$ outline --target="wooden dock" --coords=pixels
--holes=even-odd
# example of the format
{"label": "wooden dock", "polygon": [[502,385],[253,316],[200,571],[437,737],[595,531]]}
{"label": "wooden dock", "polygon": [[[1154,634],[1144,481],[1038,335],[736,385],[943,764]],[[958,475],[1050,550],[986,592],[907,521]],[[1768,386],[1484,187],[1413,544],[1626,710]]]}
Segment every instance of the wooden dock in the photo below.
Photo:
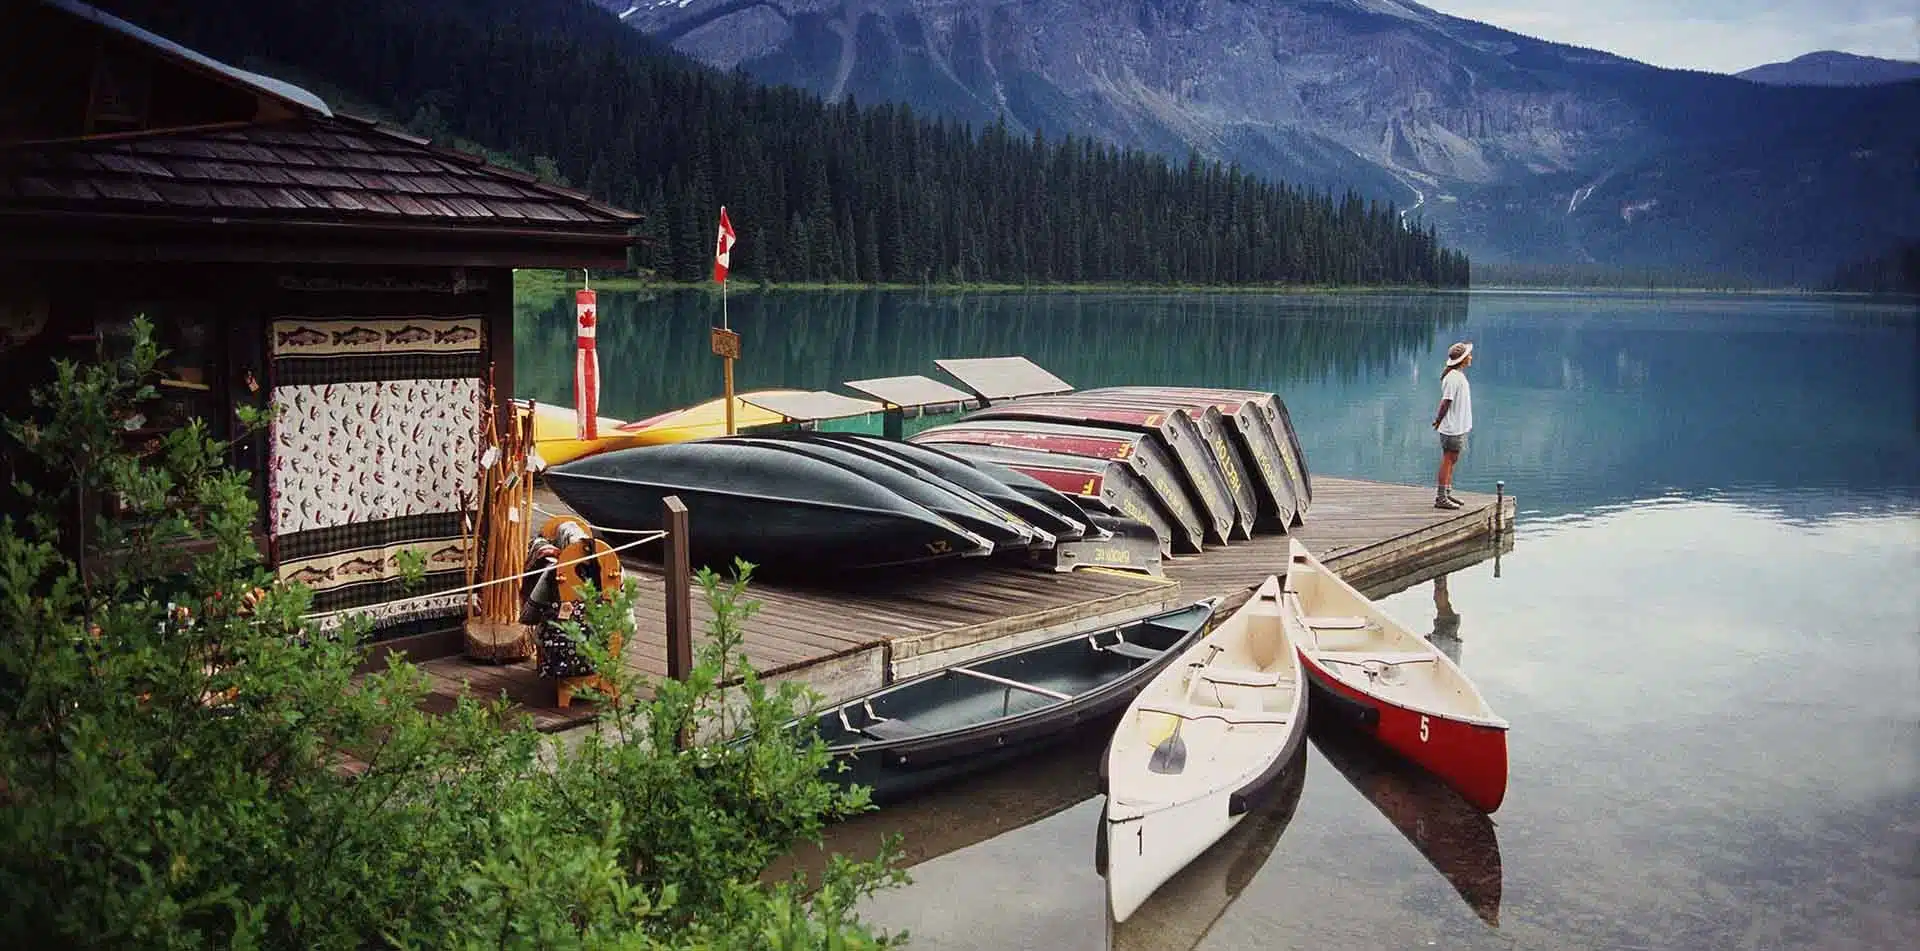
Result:
{"label": "wooden dock", "polygon": [[[1163,562],[1164,578],[1097,568],[1065,574],[980,560],[951,562],[919,572],[889,576],[885,585],[865,590],[825,590],[755,582],[747,595],[763,605],[745,626],[746,657],[767,680],[800,679],[832,701],[855,696],[899,679],[1070,631],[1129,620],[1217,594],[1235,608],[1261,580],[1285,567],[1288,535],[1266,535]],[[1305,523],[1293,531],[1323,562],[1373,598],[1495,555],[1500,544],[1511,545],[1514,499],[1459,492],[1464,508],[1435,510],[1431,488],[1319,476]],[[531,664],[489,665],[457,655],[423,661],[435,689],[428,708],[448,707],[461,692],[506,696],[530,714],[540,729],[554,731],[588,722],[600,712],[597,704],[578,700],[566,710],[556,707],[554,685],[537,677]],[[641,584],[636,637],[623,651],[627,668],[650,679],[666,676],[665,585],[658,568],[629,559],[627,572]],[[697,590],[693,599],[696,649],[710,615]],[[556,498],[542,489],[535,502],[548,511],[565,511]]]}

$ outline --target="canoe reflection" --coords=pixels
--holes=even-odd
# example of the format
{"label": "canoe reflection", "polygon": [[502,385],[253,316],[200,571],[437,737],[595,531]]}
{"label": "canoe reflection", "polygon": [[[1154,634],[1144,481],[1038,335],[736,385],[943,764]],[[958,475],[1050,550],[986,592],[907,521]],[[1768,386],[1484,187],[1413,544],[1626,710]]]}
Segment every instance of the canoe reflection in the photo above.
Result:
{"label": "canoe reflection", "polygon": [[[1270,793],[1234,828],[1157,889],[1125,922],[1113,924],[1110,913],[1101,915],[1108,923],[1108,946],[1113,951],[1183,951],[1197,946],[1262,868],[1295,813],[1304,784],[1308,757],[1303,743]],[[1095,824],[1095,869],[1105,875],[1104,836],[1099,834],[1102,824]]]}
{"label": "canoe reflection", "polygon": [[1474,913],[1490,926],[1498,927],[1502,890],[1501,858],[1494,822],[1440,779],[1397,757],[1388,750],[1331,717],[1311,722],[1309,740],[1338,772],[1375,806],[1453,886]]}

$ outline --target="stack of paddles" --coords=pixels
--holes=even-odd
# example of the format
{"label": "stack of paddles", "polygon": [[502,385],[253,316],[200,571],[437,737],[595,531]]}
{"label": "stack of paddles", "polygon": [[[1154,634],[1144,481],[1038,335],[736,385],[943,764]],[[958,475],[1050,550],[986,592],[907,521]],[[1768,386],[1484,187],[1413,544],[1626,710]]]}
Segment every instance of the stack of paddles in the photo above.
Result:
{"label": "stack of paddles", "polygon": [[[533,446],[534,411],[532,405],[513,402],[504,426],[496,413],[487,412],[480,450],[480,480],[477,521],[467,542],[467,577],[469,589],[482,585],[469,596],[465,630],[466,652],[472,658],[496,662],[511,662],[525,659],[532,652],[532,629],[520,621],[520,586],[511,582],[520,574],[529,543],[533,487],[530,453]],[[486,406],[494,406],[494,394],[489,383]]]}

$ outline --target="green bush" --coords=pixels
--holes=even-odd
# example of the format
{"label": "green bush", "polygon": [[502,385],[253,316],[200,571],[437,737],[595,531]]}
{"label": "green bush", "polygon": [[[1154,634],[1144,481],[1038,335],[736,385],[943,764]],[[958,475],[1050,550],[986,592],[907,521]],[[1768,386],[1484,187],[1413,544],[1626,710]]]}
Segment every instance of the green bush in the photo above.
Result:
{"label": "green bush", "polygon": [[[131,455],[121,438],[151,391],[157,350],[142,320],[130,356],[56,368],[56,382],[35,392],[35,419],[8,421],[13,450],[36,458],[49,476],[14,487],[33,514],[0,521],[0,913],[0,944],[8,947],[227,948],[884,948],[904,938],[873,934],[851,910],[859,900],[899,880],[892,843],[873,861],[838,860],[815,881],[761,882],[770,861],[836,817],[869,808],[865,794],[823,780],[824,749],[781,730],[804,701],[798,687],[762,685],[738,657],[749,565],[732,581],[701,575],[717,619],[689,681],[644,685],[615,680],[625,699],[571,750],[510,716],[506,703],[463,700],[444,715],[421,712],[427,678],[408,663],[356,678],[363,624],[322,635],[303,620],[311,593],[271,578],[251,537],[256,509],[245,477],[223,467],[224,449],[199,423],[172,432],[146,457]],[[631,634],[632,581],[588,613],[588,628]],[[115,519],[90,514],[83,499],[121,498]],[[190,559],[170,555],[186,542],[200,542]]]}

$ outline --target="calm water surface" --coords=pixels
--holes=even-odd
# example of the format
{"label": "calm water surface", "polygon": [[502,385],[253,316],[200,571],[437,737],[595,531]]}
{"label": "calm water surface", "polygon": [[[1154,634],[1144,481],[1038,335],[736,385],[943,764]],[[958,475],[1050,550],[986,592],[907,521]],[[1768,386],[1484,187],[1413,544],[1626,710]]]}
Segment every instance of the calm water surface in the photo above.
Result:
{"label": "calm water surface", "polygon": [[[1503,478],[1522,512],[1511,552],[1383,599],[1385,608],[1453,653],[1512,727],[1510,795],[1490,821],[1364,742],[1317,729],[1291,786],[1173,881],[1124,926],[1108,924],[1096,863],[1098,730],[1031,761],[838,828],[829,845],[863,852],[886,830],[905,834],[915,882],[872,903],[869,918],[927,948],[1081,949],[1118,948],[1909,948],[1920,942],[1920,511],[1920,349],[1912,307],[1783,298],[1475,293],[1471,295],[1330,297],[845,294],[734,297],[731,316],[749,348],[740,385],[829,387],[845,379],[934,371],[935,357],[1026,354],[1074,384],[1210,383],[1273,389],[1286,398],[1316,472],[1426,483],[1435,458],[1430,422],[1443,350],[1456,338],[1475,341],[1475,431],[1456,484],[1481,491]],[[719,369],[704,351],[713,298],[602,294],[603,409],[628,418],[714,396]],[[522,302],[521,394],[567,402],[571,352],[566,302]]]}

